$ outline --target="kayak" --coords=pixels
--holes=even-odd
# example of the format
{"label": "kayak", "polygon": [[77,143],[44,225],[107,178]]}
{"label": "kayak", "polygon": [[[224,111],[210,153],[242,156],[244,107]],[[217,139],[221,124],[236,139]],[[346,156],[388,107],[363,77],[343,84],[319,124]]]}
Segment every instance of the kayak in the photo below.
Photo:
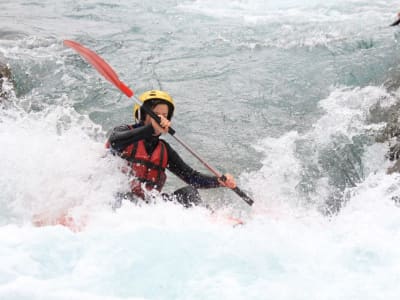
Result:
{"label": "kayak", "polygon": [[[84,230],[88,224],[89,220],[89,216],[85,214],[74,215],[68,211],[66,212],[56,214],[48,212],[43,213],[39,214],[35,214],[32,218],[32,224],[37,227],[54,226],[61,225],[76,233]],[[245,222],[241,219],[237,217],[232,216],[223,212],[210,212],[210,222],[235,227],[245,225]]]}

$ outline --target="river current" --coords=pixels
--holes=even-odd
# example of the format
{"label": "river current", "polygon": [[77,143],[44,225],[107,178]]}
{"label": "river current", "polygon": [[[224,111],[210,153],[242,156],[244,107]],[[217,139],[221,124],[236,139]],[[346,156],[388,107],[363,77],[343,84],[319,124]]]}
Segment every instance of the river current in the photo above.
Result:
{"label": "river current", "polygon": [[[0,60],[9,64],[15,89],[9,81],[2,85],[10,96],[0,104],[0,299],[12,300],[33,299],[102,299],[397,299],[400,292],[398,282],[400,271],[400,211],[393,200],[400,195],[399,174],[388,175],[385,170],[394,163],[387,160],[388,143],[376,143],[376,135],[388,121],[373,112],[376,107],[388,107],[398,101],[400,30],[388,25],[394,21],[399,8],[395,1],[350,0],[268,1],[253,0],[79,1],[71,0],[43,1],[0,1]],[[116,193],[127,190],[127,178],[119,171],[124,163],[103,149],[107,134],[115,126],[132,122],[133,102],[102,77],[75,52],[62,44],[65,39],[77,41],[101,55],[137,95],[149,89],[162,89],[171,94],[177,104],[173,124],[176,134],[219,171],[232,173],[243,188],[256,202],[251,208],[232,191],[221,189],[201,191],[202,198],[216,213],[201,207],[190,209],[159,201],[154,204],[138,206],[128,202],[114,212],[110,206]],[[167,140],[191,166],[203,172],[208,171],[172,138],[165,136]],[[38,226],[37,220],[52,220],[67,212],[75,226]],[[170,173],[165,190],[172,191],[184,185]],[[245,225],[233,226],[226,216],[241,218]]]}

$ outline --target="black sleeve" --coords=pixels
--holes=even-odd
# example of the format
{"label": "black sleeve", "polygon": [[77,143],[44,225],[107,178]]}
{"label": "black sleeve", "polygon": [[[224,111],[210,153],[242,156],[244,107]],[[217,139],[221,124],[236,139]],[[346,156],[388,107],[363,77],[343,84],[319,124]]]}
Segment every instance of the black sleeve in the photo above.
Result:
{"label": "black sleeve", "polygon": [[127,125],[120,125],[122,126],[115,127],[112,132],[110,136],[108,141],[112,149],[118,152],[122,151],[129,145],[139,140],[144,139],[151,137],[154,132],[152,125],[141,126],[136,128],[132,128],[131,126]]}
{"label": "black sleeve", "polygon": [[168,164],[167,169],[184,181],[189,184],[196,188],[213,188],[221,186],[218,181],[216,176],[212,176],[203,174],[193,169],[185,163],[182,159],[170,145],[164,141],[163,142],[167,145],[168,157]]}

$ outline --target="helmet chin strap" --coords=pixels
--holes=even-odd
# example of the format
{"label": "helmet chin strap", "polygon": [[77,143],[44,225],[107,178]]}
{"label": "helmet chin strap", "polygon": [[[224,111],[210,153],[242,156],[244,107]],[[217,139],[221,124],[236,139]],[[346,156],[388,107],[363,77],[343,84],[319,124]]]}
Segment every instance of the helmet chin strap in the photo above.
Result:
{"label": "helmet chin strap", "polygon": [[138,118],[135,118],[135,122],[136,124],[140,123],[141,119],[141,110],[139,107],[138,112]]}

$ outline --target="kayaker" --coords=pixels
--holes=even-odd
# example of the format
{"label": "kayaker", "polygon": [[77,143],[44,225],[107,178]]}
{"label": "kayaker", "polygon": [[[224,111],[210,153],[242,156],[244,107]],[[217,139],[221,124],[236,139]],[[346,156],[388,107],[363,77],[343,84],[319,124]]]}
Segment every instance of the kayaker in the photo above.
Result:
{"label": "kayaker", "polygon": [[[139,99],[161,119],[160,125],[144,111],[145,110],[135,103],[134,110],[135,125],[122,125],[114,128],[111,133],[106,145],[111,151],[127,161],[129,167],[127,171],[130,177],[130,182],[131,192],[125,196],[133,200],[142,199],[149,202],[155,190],[164,200],[171,201],[176,201],[187,207],[198,205],[202,201],[196,188],[213,188],[222,187],[235,188],[236,184],[235,180],[231,174],[225,174],[226,181],[223,181],[219,178],[201,173],[193,169],[185,163],[175,150],[164,140],[159,137],[167,133],[172,119],[175,107],[174,101],[168,93],[158,90],[151,90],[140,95]],[[175,191],[174,193],[170,194],[161,193],[166,180],[166,168],[189,185]]]}

